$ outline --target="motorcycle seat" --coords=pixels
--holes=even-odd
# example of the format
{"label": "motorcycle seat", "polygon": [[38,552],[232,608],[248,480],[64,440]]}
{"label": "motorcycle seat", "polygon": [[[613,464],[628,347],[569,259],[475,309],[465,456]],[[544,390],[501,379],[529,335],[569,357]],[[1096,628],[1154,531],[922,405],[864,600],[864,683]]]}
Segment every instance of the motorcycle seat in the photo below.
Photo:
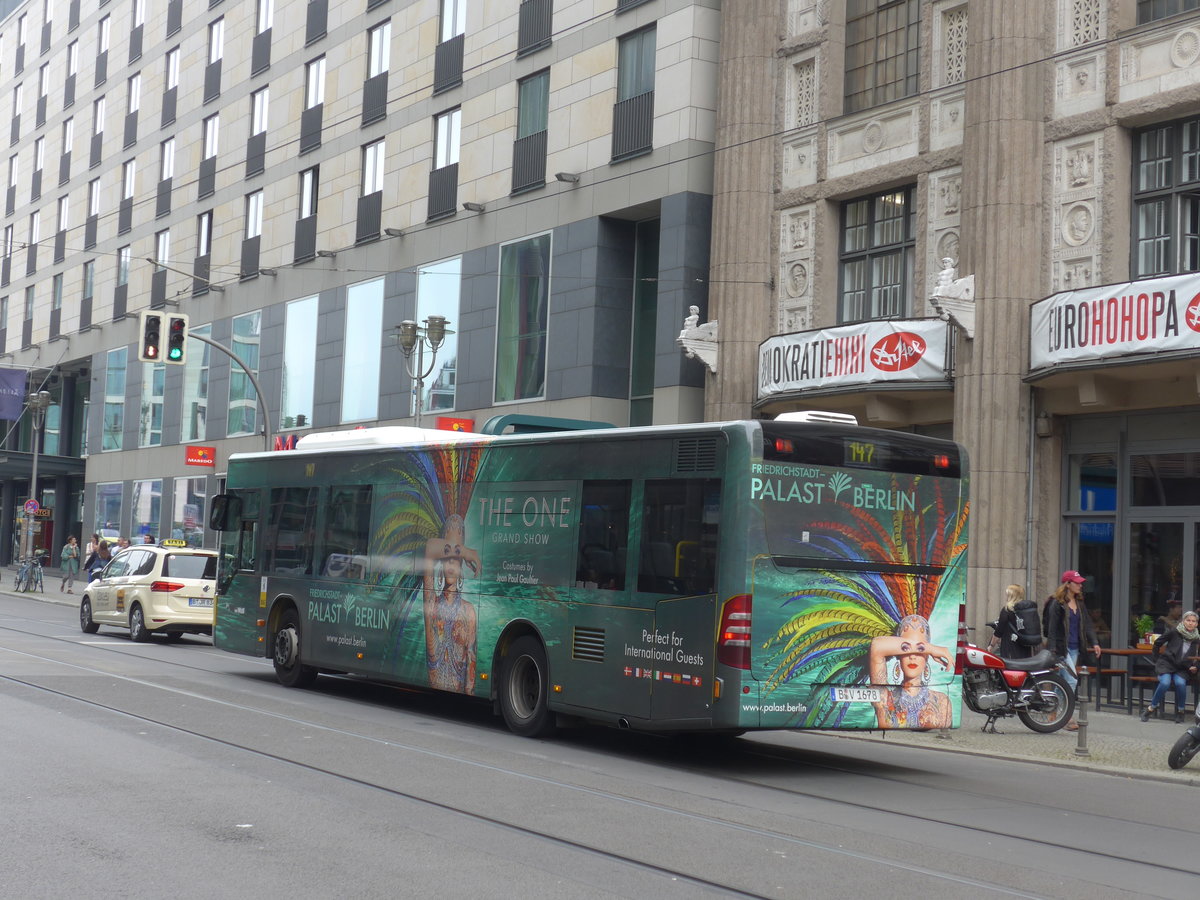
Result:
{"label": "motorcycle seat", "polygon": [[1057,657],[1053,652],[1047,649],[1042,649],[1032,657],[1024,659],[1010,659],[1004,658],[1005,668],[1010,670],[1027,672],[1038,671],[1055,668],[1057,664]]}

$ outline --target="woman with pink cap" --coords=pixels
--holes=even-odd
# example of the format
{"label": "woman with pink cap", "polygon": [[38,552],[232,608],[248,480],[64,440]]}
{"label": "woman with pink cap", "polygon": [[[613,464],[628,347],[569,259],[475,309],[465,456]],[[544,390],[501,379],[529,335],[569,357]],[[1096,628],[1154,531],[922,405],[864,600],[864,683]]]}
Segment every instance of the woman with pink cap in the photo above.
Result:
{"label": "woman with pink cap", "polygon": [[[1077,668],[1081,650],[1088,649],[1094,656],[1095,661],[1099,660],[1100,649],[1091,618],[1084,603],[1082,586],[1086,579],[1077,570],[1067,570],[1062,573],[1059,586],[1047,603],[1046,618],[1046,639],[1048,648],[1064,660],[1060,668],[1064,677],[1073,688],[1077,687]],[[1066,726],[1066,730],[1078,730],[1078,724],[1072,719]]]}

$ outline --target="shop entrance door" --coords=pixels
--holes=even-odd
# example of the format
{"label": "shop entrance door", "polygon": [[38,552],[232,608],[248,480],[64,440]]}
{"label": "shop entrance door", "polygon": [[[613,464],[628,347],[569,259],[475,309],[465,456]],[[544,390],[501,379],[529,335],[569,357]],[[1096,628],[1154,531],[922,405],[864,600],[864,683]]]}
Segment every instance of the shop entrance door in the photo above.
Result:
{"label": "shop entrance door", "polygon": [[1127,594],[1130,623],[1129,640],[1137,639],[1136,630],[1132,624],[1140,615],[1147,614],[1156,621],[1167,614],[1171,602],[1180,601],[1184,610],[1195,609],[1200,599],[1200,581],[1197,570],[1197,558],[1200,553],[1200,517],[1168,520],[1132,520],[1129,525]]}

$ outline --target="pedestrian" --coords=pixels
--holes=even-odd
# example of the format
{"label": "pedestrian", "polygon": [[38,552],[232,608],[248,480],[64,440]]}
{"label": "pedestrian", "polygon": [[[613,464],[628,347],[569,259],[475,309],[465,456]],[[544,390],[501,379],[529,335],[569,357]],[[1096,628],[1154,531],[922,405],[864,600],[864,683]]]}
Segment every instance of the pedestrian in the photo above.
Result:
{"label": "pedestrian", "polygon": [[118,550],[128,548],[131,544],[130,540],[126,537],[118,537],[117,546]]}
{"label": "pedestrian", "polygon": [[[91,539],[87,544],[84,551],[84,555],[85,561],[90,558],[97,551],[100,541],[100,537],[98,533],[93,533]],[[86,561],[84,567],[86,571]]]}
{"label": "pedestrian", "polygon": [[147,533],[143,537],[143,544],[155,544],[155,539],[151,534]]}
{"label": "pedestrian", "polygon": [[1156,619],[1155,628],[1155,633],[1160,635],[1165,634],[1175,629],[1182,619],[1182,601],[1175,599],[1170,599],[1167,604],[1167,614]]}
{"label": "pedestrian", "polygon": [[[1082,586],[1086,579],[1077,570],[1067,570],[1062,573],[1060,584],[1051,597],[1047,600],[1044,619],[1047,645],[1049,649],[1062,659],[1060,670],[1072,689],[1077,690],[1078,680],[1077,674],[1081,651],[1089,651],[1094,655],[1093,666],[1099,663],[1100,649],[1090,615],[1084,602]],[[1078,730],[1078,725],[1072,717],[1065,728],[1071,731]]]}
{"label": "pedestrian", "polygon": [[993,643],[998,644],[1000,655],[1007,659],[1029,659],[1043,642],[1037,606],[1034,600],[1026,597],[1024,587],[1011,583],[1006,589],[1005,602],[999,615]]}
{"label": "pedestrian", "polygon": [[101,540],[88,568],[88,581],[89,583],[97,579],[103,569],[112,558],[108,542],[104,540]]}
{"label": "pedestrian", "polygon": [[80,550],[75,536],[71,535],[62,549],[60,556],[60,567],[62,579],[60,590],[64,590],[69,594],[73,594],[73,586],[75,578],[79,570],[80,556]]}
{"label": "pedestrian", "polygon": [[1187,681],[1197,675],[1197,651],[1200,647],[1200,617],[1194,611],[1187,611],[1174,629],[1159,635],[1152,647],[1158,683],[1149,706],[1142,711],[1140,720],[1147,723],[1152,713],[1161,709],[1168,689],[1173,686],[1175,691],[1175,724],[1184,722],[1183,711],[1186,700]]}

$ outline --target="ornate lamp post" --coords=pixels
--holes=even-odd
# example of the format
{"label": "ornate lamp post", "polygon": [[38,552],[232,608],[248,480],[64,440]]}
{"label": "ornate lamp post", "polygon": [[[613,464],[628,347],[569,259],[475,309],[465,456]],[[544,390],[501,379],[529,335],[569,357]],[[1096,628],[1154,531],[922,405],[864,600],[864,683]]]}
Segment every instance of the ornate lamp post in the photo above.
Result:
{"label": "ornate lamp post", "polygon": [[[455,333],[447,329],[447,319],[439,315],[429,315],[421,325],[412,320],[404,320],[397,326],[399,347],[404,355],[406,370],[413,382],[415,399],[415,427],[421,427],[421,419],[423,408],[423,389],[424,381],[434,369],[438,351],[444,342],[447,335]],[[426,345],[431,353],[427,368],[424,361]],[[412,366],[414,350],[416,351],[416,366]]]}
{"label": "ornate lamp post", "polygon": [[[27,405],[32,417],[32,463],[30,487],[30,499],[36,501],[37,495],[38,465],[40,445],[40,432],[44,425],[47,411],[52,401],[52,396],[47,390],[29,394]],[[32,551],[35,522],[35,517],[32,512],[26,511],[26,525],[22,548],[22,558],[28,559]]]}

